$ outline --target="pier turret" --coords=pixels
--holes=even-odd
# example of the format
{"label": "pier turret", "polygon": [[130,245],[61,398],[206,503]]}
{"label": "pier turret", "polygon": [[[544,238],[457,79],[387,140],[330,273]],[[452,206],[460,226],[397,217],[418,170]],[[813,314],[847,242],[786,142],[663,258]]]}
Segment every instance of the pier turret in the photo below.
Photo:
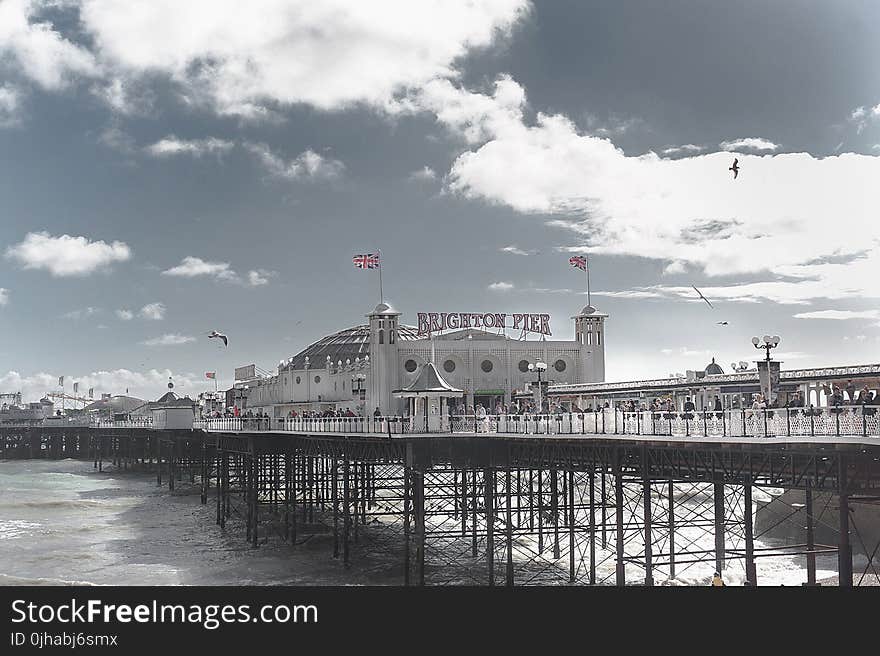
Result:
{"label": "pier turret", "polygon": [[575,340],[580,346],[580,379],[584,382],[605,382],[605,354],[604,321],[609,315],[598,311],[591,305],[587,305],[576,315],[572,317],[575,323]]}
{"label": "pier turret", "polygon": [[378,407],[382,415],[399,414],[400,400],[393,397],[392,390],[399,389],[399,358],[398,335],[400,313],[387,303],[381,301],[367,317],[369,321],[370,337],[370,353],[369,395],[371,408],[367,408],[368,413]]}

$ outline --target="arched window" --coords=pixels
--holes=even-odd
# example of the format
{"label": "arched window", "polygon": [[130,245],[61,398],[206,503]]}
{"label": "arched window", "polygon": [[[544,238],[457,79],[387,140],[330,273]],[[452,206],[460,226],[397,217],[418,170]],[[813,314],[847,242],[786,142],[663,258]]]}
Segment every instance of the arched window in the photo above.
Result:
{"label": "arched window", "polygon": [[379,344],[384,344],[384,330],[380,329],[379,332]]}
{"label": "arched window", "polygon": [[389,344],[395,344],[396,335],[395,337],[395,335],[396,331],[392,329],[389,332]]}

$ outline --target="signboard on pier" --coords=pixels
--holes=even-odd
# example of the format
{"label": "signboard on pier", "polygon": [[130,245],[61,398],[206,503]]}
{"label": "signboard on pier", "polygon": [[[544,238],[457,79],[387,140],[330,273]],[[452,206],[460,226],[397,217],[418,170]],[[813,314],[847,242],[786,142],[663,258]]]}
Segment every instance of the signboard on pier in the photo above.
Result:
{"label": "signboard on pier", "polygon": [[418,334],[423,335],[446,330],[455,330],[471,328],[478,328],[485,329],[489,328],[500,329],[508,328],[545,335],[552,335],[549,324],[550,314],[518,313],[511,314],[503,313],[422,312],[418,312]]}

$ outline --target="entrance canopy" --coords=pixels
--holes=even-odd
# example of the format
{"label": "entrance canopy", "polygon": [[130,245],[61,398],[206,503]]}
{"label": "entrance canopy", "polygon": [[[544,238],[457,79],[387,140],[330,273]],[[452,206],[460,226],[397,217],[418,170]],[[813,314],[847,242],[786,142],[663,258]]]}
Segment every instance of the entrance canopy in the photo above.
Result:
{"label": "entrance canopy", "polygon": [[429,397],[454,398],[464,396],[464,391],[452,386],[444,380],[437,370],[433,362],[429,362],[424,365],[415,381],[408,387],[393,391],[393,395],[397,398],[410,398]]}

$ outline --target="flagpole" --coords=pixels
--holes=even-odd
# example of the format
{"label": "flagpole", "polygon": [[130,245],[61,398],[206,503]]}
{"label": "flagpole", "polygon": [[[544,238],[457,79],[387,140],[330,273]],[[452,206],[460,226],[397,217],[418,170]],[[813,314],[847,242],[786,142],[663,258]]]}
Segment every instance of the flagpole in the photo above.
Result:
{"label": "flagpole", "polygon": [[377,252],[379,256],[379,267],[378,265],[379,273],[380,299],[380,303],[384,303],[384,298],[382,282],[382,265],[381,250],[378,248]]}
{"label": "flagpole", "polygon": [[590,273],[589,271],[590,267],[589,262],[585,254],[586,268],[585,266],[586,272],[587,282],[588,302],[588,306],[591,306],[590,279]]}

